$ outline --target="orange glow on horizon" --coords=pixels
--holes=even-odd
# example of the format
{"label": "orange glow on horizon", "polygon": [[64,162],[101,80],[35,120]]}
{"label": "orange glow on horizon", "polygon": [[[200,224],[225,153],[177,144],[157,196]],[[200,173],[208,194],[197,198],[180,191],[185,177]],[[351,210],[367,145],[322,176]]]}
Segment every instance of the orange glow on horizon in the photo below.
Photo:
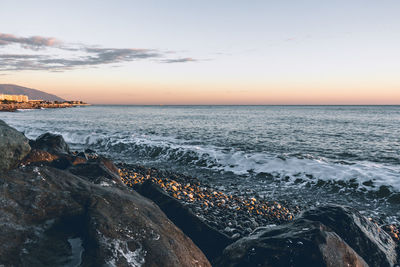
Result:
{"label": "orange glow on horizon", "polygon": [[377,81],[367,84],[357,81],[340,82],[330,81],[320,81],[306,82],[302,81],[248,82],[230,82],[226,80],[204,81],[177,80],[169,81],[152,81],[147,78],[142,80],[122,77],[102,76],[95,72],[90,75],[83,75],[72,72],[70,73],[34,73],[22,75],[11,75],[5,79],[1,79],[0,83],[11,83],[36,89],[55,94],[68,100],[81,100],[94,104],[121,104],[144,105],[336,105],[400,105],[400,84]]}

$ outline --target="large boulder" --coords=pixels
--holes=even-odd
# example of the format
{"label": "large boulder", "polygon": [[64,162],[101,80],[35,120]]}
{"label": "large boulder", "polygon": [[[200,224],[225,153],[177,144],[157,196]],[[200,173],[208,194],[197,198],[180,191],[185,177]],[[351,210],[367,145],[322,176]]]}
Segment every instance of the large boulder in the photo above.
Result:
{"label": "large boulder", "polygon": [[117,183],[94,184],[88,179],[74,175],[65,170],[61,170],[48,166],[32,166],[34,165],[9,171],[0,180],[0,266],[143,266],[210,266],[208,260],[200,250],[181,230],[176,227],[154,203],[135,192]]}
{"label": "large boulder", "polygon": [[297,219],[292,223],[260,229],[248,237],[242,238],[225,249],[216,266],[368,266],[395,266],[397,261],[396,245],[389,235],[374,223],[370,221],[353,208],[334,205],[328,205],[307,210]]}
{"label": "large boulder", "polygon": [[65,169],[71,166],[79,164],[86,163],[88,159],[87,160],[86,154],[82,152],[75,155],[71,153],[68,145],[62,136],[49,133],[45,133],[37,138],[36,140],[30,140],[30,144],[32,149],[22,162],[23,165],[38,164],[46,164],[61,169]]}
{"label": "large boulder", "polygon": [[214,266],[228,267],[266,266],[264,267],[286,266],[301,267],[305,266],[312,267],[326,266],[331,267],[360,266],[368,266],[363,259],[334,232],[319,222],[314,222],[302,219],[290,223],[268,228],[267,227],[258,229],[249,236],[241,239],[232,244],[225,249],[221,257]]}
{"label": "large boulder", "polygon": [[29,140],[21,133],[7,125],[4,121],[0,120],[0,172],[6,171],[18,165],[19,162],[29,153],[30,149]]}
{"label": "large boulder", "polygon": [[30,140],[30,144],[33,150],[34,149],[46,151],[52,154],[70,154],[70,150],[68,145],[65,141],[63,137],[60,135],[49,133],[45,133],[41,135],[35,140]]}
{"label": "large boulder", "polygon": [[204,253],[210,261],[214,261],[222,253],[223,249],[233,242],[233,240],[224,234],[211,227],[205,222],[198,218],[191,210],[176,199],[167,194],[158,186],[149,180],[146,180],[141,186],[137,186],[136,188],[140,194],[151,199],[155,202],[174,224],[176,224],[186,235],[190,237],[193,241]]}
{"label": "large boulder", "polygon": [[384,231],[374,223],[369,220],[353,208],[335,205],[318,207],[307,210],[302,214],[302,218],[323,223],[323,224],[331,229],[341,237],[349,245],[371,266],[391,266],[395,265],[397,260],[396,245],[392,238]]}

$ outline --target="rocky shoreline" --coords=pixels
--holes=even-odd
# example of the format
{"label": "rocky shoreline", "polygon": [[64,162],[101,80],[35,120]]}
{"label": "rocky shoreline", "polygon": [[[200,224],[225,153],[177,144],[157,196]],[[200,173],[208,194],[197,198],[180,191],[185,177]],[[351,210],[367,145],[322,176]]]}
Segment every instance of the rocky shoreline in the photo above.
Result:
{"label": "rocky shoreline", "polygon": [[62,102],[58,103],[52,102],[22,102],[20,103],[0,103],[0,111],[7,112],[14,112],[20,109],[36,109],[65,108],[81,106],[87,106],[90,104],[82,103]]}
{"label": "rocky shoreline", "polygon": [[246,236],[260,226],[280,224],[291,221],[295,218],[295,215],[300,213],[300,207],[266,200],[248,196],[239,196],[230,194],[214,188],[207,184],[201,182],[195,178],[183,175],[141,166],[130,165],[126,164],[118,164],[120,176],[123,182],[128,186],[139,192],[141,191],[141,185],[147,181],[153,183],[163,189],[167,194],[176,199],[183,205],[187,206],[200,218],[212,227],[234,239]]}
{"label": "rocky shoreline", "polygon": [[394,226],[381,227],[352,208],[334,205],[318,207],[298,207],[285,202],[280,203],[252,195],[233,195],[211,186],[192,177],[155,169],[121,163],[116,165],[110,160],[89,150],[82,152],[71,152],[61,135],[45,134],[34,140],[30,140],[0,120],[0,186],[1,190],[0,201],[0,266],[99,266],[216,266],[394,266],[398,263],[399,248],[398,229]]}

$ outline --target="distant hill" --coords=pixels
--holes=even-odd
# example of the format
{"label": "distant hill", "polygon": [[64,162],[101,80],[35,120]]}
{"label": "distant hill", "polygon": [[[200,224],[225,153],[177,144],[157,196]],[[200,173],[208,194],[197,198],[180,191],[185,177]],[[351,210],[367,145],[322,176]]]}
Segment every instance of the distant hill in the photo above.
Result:
{"label": "distant hill", "polygon": [[42,91],[34,89],[24,87],[10,84],[0,84],[0,94],[10,94],[23,95],[27,95],[30,99],[35,100],[56,101],[65,101],[65,100],[55,95],[46,93]]}

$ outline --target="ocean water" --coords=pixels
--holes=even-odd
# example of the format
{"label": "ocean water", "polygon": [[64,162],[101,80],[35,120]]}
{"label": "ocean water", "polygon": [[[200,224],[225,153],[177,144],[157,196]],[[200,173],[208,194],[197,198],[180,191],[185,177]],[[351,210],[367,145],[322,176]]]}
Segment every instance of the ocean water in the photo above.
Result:
{"label": "ocean water", "polygon": [[317,205],[331,202],[350,205],[358,208],[368,215],[382,217],[388,222],[398,222],[400,217],[400,106],[91,106],[86,107],[63,109],[30,110],[11,113],[0,113],[0,118],[33,139],[45,132],[61,133],[72,148],[78,150],[89,148],[106,155],[118,161],[156,167],[194,176],[213,184],[220,189],[239,194],[247,194],[279,200],[285,200],[302,205]]}

